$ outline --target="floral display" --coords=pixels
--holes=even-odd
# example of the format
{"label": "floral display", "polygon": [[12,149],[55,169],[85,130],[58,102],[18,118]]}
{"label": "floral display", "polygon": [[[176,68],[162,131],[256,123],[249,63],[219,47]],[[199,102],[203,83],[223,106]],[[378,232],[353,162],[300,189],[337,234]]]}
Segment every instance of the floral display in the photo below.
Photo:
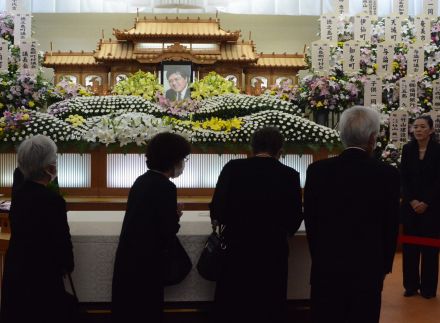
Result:
{"label": "floral display", "polygon": [[154,101],[156,98],[156,93],[158,92],[163,93],[163,86],[159,82],[155,75],[148,72],[138,71],[126,79],[119,82],[114,86],[113,91],[114,94],[123,95],[129,95],[140,96],[149,101]]}
{"label": "floral display", "polygon": [[87,128],[83,133],[82,138],[87,141],[92,142],[99,142],[107,145],[118,142],[121,147],[133,143],[139,146],[145,145],[150,138],[159,132],[172,131],[172,128],[165,124],[161,118],[156,118],[147,114],[139,112],[129,112],[117,116],[109,115],[97,118],[97,117],[92,118],[85,123]]}
{"label": "floral display", "polygon": [[105,115],[121,111],[130,112],[148,112],[154,114],[159,114],[161,117],[164,113],[164,110],[142,97],[136,96],[116,96],[76,97],[70,100],[61,101],[49,106],[48,111],[51,114],[59,118],[63,119],[73,114],[76,114],[86,118]]}
{"label": "floral display", "polygon": [[24,126],[30,123],[31,119],[28,110],[21,108],[14,112],[4,111],[2,117],[0,117],[0,139],[8,133],[11,132],[15,132],[19,131]]}
{"label": "floral display", "polygon": [[81,85],[64,78],[58,83],[57,83],[53,89],[49,90],[49,94],[52,101],[59,101],[74,98],[78,96],[91,96],[94,94],[85,87]]}
{"label": "floral display", "polygon": [[395,145],[391,143],[390,143],[385,146],[385,147],[382,152],[381,156],[380,156],[383,161],[395,167],[399,167],[400,166],[401,158],[401,149],[400,149]]}
{"label": "floral display", "polygon": [[73,127],[68,123],[49,114],[35,111],[29,111],[29,122],[24,122],[19,128],[10,129],[4,133],[2,141],[14,144],[16,144],[34,135],[41,134],[46,135],[53,139],[56,142],[63,142],[78,141],[82,139],[81,134]]}
{"label": "floral display", "polygon": [[157,95],[157,102],[162,109],[161,111],[175,117],[182,118],[188,117],[199,109],[200,105],[200,101],[189,99],[172,101],[167,99],[163,94],[159,93]]}
{"label": "floral display", "polygon": [[226,94],[238,94],[239,90],[235,86],[234,82],[227,80],[215,72],[211,72],[200,80],[195,82],[191,86],[191,98],[198,100],[200,100],[215,96]]}
{"label": "floral display", "polygon": [[72,127],[78,127],[82,125],[85,121],[85,120],[82,116],[76,114],[72,115],[68,115],[70,116],[64,120],[72,125]]}
{"label": "floral display", "polygon": [[44,106],[48,96],[48,89],[50,88],[50,84],[42,78],[40,74],[35,75],[27,73],[22,73],[22,74],[11,76],[4,74],[0,76],[0,110],[12,110],[16,107],[23,106],[27,108],[34,109],[42,108]]}
{"label": "floral display", "polygon": [[216,131],[220,131],[229,132],[235,129],[240,129],[243,122],[243,118],[235,118],[226,120],[215,117],[210,118],[212,119],[202,121],[182,120],[177,119],[173,118],[166,118],[165,116],[164,120],[168,123],[175,125],[184,125],[189,126],[193,130],[200,129],[206,129]]}
{"label": "floral display", "polygon": [[0,37],[12,43],[13,43],[13,35],[14,25],[13,16],[10,14],[6,12],[1,12],[0,15]]}

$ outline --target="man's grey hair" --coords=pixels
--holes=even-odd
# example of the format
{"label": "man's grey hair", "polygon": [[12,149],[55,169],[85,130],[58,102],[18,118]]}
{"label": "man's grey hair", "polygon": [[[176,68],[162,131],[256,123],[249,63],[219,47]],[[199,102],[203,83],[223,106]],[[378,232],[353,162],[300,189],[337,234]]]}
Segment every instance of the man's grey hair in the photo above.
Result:
{"label": "man's grey hair", "polygon": [[354,106],[344,111],[341,116],[339,123],[340,138],[345,147],[364,147],[368,144],[372,134],[378,135],[380,130],[380,117],[378,112],[370,107]]}
{"label": "man's grey hair", "polygon": [[30,180],[40,180],[47,176],[45,169],[47,166],[56,164],[57,158],[57,147],[53,140],[48,137],[41,135],[36,135],[23,141],[18,148],[17,153],[17,160],[19,169],[23,174],[25,179]]}

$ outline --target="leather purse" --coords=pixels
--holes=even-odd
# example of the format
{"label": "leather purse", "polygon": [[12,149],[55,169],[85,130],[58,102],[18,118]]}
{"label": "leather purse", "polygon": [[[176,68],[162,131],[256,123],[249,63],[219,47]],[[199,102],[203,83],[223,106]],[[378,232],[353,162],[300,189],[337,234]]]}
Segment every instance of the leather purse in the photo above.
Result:
{"label": "leather purse", "polygon": [[225,226],[220,224],[214,220],[213,221],[212,225],[213,231],[209,236],[202,251],[197,264],[197,269],[200,275],[205,279],[211,281],[217,281],[220,276],[224,266],[224,259],[227,249],[227,245],[223,233]]}
{"label": "leather purse", "polygon": [[162,255],[163,273],[163,282],[164,286],[176,285],[183,281],[186,276],[188,275],[192,268],[192,264],[191,260],[186,251],[182,245],[180,241],[176,236],[170,246],[164,250]]}

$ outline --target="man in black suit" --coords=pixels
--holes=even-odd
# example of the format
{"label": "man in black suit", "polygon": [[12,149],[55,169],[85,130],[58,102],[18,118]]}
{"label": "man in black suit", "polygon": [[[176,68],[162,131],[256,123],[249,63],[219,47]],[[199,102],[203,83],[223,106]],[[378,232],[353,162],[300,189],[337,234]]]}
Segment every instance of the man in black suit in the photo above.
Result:
{"label": "man in black suit", "polygon": [[312,261],[311,278],[312,323],[375,323],[379,322],[383,281],[386,274],[391,272],[398,231],[399,205],[399,173],[396,169],[371,157],[380,127],[379,115],[374,109],[362,107],[353,107],[343,112],[340,121],[340,136],[345,149],[339,156],[315,162],[308,167],[304,198],[304,216]]}
{"label": "man in black suit", "polygon": [[181,69],[171,67],[173,68],[168,69],[167,74],[167,78],[170,88],[166,92],[166,98],[172,101],[180,101],[185,99],[190,98],[190,90],[188,86],[188,81],[189,77],[185,71]]}

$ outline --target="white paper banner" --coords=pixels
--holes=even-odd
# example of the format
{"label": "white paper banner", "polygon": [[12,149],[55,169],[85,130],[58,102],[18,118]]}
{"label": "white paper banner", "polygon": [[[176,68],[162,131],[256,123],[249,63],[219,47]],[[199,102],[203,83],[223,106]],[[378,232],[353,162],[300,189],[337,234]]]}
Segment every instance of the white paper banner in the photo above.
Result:
{"label": "white paper banner", "polygon": [[356,41],[371,42],[371,30],[372,32],[371,21],[372,19],[370,15],[360,14],[355,16],[354,21],[354,40]]}
{"label": "white paper banner", "polygon": [[430,43],[431,39],[431,21],[430,17],[426,16],[417,16],[414,18],[414,22],[416,31],[416,35],[415,35],[417,40],[423,43]]}
{"label": "white paper banner", "polygon": [[404,77],[399,80],[399,91],[400,89],[399,97],[399,107],[406,110],[413,108],[417,106],[418,99],[417,94],[417,79],[413,77]]}
{"label": "white paper banner", "polygon": [[26,71],[32,73],[36,73],[38,66],[38,62],[37,41],[30,39],[23,41],[20,45],[20,59],[19,66],[20,72]]}
{"label": "white paper banner", "polygon": [[393,0],[393,9],[392,11],[394,15],[405,16],[405,17],[408,16],[408,0]]}
{"label": "white paper banner", "polygon": [[7,12],[12,13],[17,13],[22,11],[23,9],[23,5],[22,0],[7,0],[6,3],[7,3],[7,7],[6,8]]}
{"label": "white paper banner", "polygon": [[8,47],[8,42],[3,40],[1,40],[0,43],[0,73],[7,73],[8,71],[8,58],[9,54]]}
{"label": "white paper banner", "polygon": [[402,38],[401,37],[402,32],[401,31],[401,17],[399,16],[388,16],[386,17],[385,18],[385,41],[400,42],[401,42]]}
{"label": "white paper banner", "polygon": [[407,62],[407,75],[419,76],[423,75],[424,69],[424,46],[421,44],[411,44],[408,48],[408,52],[406,56]]}
{"label": "white paper banner", "polygon": [[439,15],[438,14],[438,0],[424,0],[423,3],[423,11],[424,15],[431,16],[431,17]]}
{"label": "white paper banner", "polygon": [[335,44],[338,40],[337,25],[337,16],[333,15],[322,15],[320,19],[321,19],[321,40],[324,41],[335,42]]}
{"label": "white paper banner", "polygon": [[433,120],[434,124],[434,128],[435,132],[437,135],[438,137],[440,134],[440,111],[432,111],[428,113],[431,117]]}
{"label": "white paper banner", "polygon": [[362,0],[362,4],[363,12],[371,16],[377,16],[377,0]]}
{"label": "white paper banner", "polygon": [[382,103],[382,79],[378,76],[371,75],[366,78],[366,81],[364,85],[364,106],[370,106],[374,104],[378,105]]}
{"label": "white paper banner", "polygon": [[390,141],[394,143],[406,143],[408,140],[408,124],[409,116],[407,111],[398,110],[391,112],[389,121],[390,125]]}
{"label": "white paper banner", "polygon": [[378,43],[377,48],[377,69],[376,74],[380,76],[384,76],[393,73],[392,67],[394,56],[394,45],[388,42],[384,42],[382,43]]}
{"label": "white paper banner", "polygon": [[36,72],[38,68],[38,44],[36,40],[31,40],[30,55],[30,68],[31,70]]}
{"label": "white paper banner", "polygon": [[432,108],[437,111],[440,111],[440,80],[436,80],[432,82],[433,99]]}
{"label": "white paper banner", "polygon": [[359,42],[353,41],[348,41],[344,43],[343,50],[343,69],[345,73],[350,74],[357,74],[359,73],[360,65],[360,53],[361,45]]}
{"label": "white paper banner", "polygon": [[325,73],[329,71],[330,66],[329,62],[330,50],[330,44],[326,42],[318,41],[316,41],[311,44],[312,48],[312,68],[317,72],[321,73]]}
{"label": "white paper banner", "polygon": [[349,13],[349,0],[333,0],[333,8],[335,8],[335,12],[338,14]]}
{"label": "white paper banner", "polygon": [[14,16],[14,45],[19,45],[23,41],[31,38],[31,15],[30,13],[22,14],[24,13],[19,13]]}

